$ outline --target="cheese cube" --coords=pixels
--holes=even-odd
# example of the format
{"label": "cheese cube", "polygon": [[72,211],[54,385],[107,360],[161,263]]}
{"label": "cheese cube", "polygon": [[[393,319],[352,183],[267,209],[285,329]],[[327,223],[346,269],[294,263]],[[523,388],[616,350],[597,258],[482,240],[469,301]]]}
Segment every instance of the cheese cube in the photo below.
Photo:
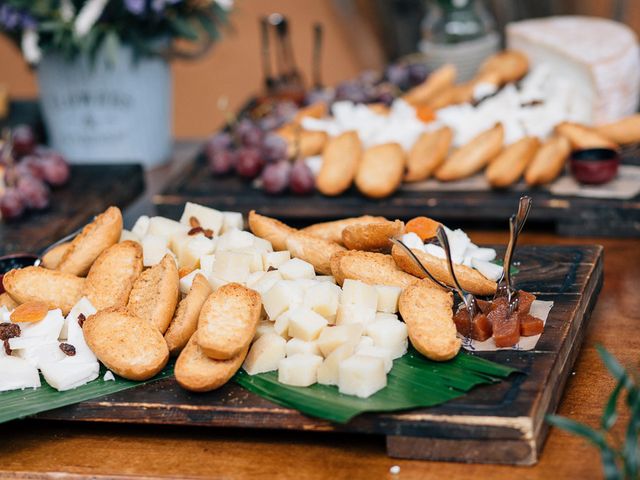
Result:
{"label": "cheese cube", "polygon": [[389,313],[385,313],[378,312],[375,316],[374,321],[381,320],[399,320],[398,316],[397,314]]}
{"label": "cheese cube", "polygon": [[377,311],[388,313],[396,313],[398,310],[398,300],[403,288],[395,286],[381,285],[376,285],[375,288],[378,294]]}
{"label": "cheese cube", "polygon": [[143,215],[138,218],[131,230],[131,232],[139,238],[144,237],[148,232],[150,220],[149,216]]}
{"label": "cheese cube", "polygon": [[327,282],[331,283],[336,284],[336,282],[335,277],[334,277],[330,275],[322,275],[320,276],[316,276],[316,280],[318,281]]}
{"label": "cheese cube", "polygon": [[294,386],[304,387],[309,386],[317,382],[317,372],[319,367],[322,363],[322,357],[317,355],[303,354],[296,354],[281,360],[278,367],[278,381],[281,383]]}
{"label": "cheese cube", "polygon": [[180,292],[185,295],[189,292],[196,275],[200,274],[207,278],[207,277],[201,269],[195,269],[193,271],[181,278],[180,277],[179,284]]}
{"label": "cheese cube", "polygon": [[168,242],[167,238],[158,235],[148,234],[142,239],[141,244],[143,252],[143,265],[146,267],[150,267],[159,263],[168,251]]}
{"label": "cheese cube", "polygon": [[337,312],[336,323],[338,325],[358,323],[365,325],[373,321],[374,321],[376,313],[375,307],[369,307],[361,305],[347,304],[342,303],[339,307]]}
{"label": "cheese cube", "polygon": [[346,279],[343,284],[343,290],[341,302],[347,305],[359,305],[370,308],[376,309],[378,302],[378,293],[375,287],[364,283],[358,280]]}
{"label": "cheese cube", "polygon": [[315,340],[319,336],[321,331],[327,324],[327,320],[308,308],[301,306],[293,309],[290,312],[289,335],[296,338],[307,341]]}
{"label": "cheese cube", "polygon": [[360,338],[364,329],[362,325],[357,323],[338,326],[330,326],[323,328],[317,340],[318,346],[323,356],[326,357],[334,350],[341,345],[348,342],[355,344]]}
{"label": "cheese cube", "polygon": [[37,368],[26,360],[12,356],[4,356],[0,358],[0,392],[10,390],[32,388],[37,388],[41,386],[39,373]]}
{"label": "cheese cube", "polygon": [[279,280],[266,292],[262,296],[263,305],[268,316],[272,319],[276,318],[285,311],[302,303],[304,295],[302,288],[294,281],[286,280]]}
{"label": "cheese cube", "polygon": [[225,233],[219,237],[216,249],[216,252],[231,250],[251,249],[254,245],[255,236],[251,232],[236,230],[232,230],[226,233]]}
{"label": "cheese cube", "polygon": [[373,339],[369,336],[363,335],[359,340],[355,347],[356,350],[366,347],[371,347],[375,346]]}
{"label": "cheese cube", "polygon": [[286,311],[278,316],[273,324],[274,330],[277,334],[286,339],[288,339],[292,336],[289,335],[290,311]]}
{"label": "cheese cube", "polygon": [[285,280],[286,279],[290,280],[301,279],[315,279],[315,271],[313,265],[297,258],[293,258],[280,265],[278,269]]}
{"label": "cheese cube", "polygon": [[388,319],[380,319],[372,322],[366,326],[366,334],[374,340],[375,346],[387,348],[390,352],[393,359],[401,357],[406,353],[408,346],[408,336],[407,327],[405,323],[398,320]]}
{"label": "cheese cube", "polygon": [[180,220],[180,223],[191,228],[191,218],[194,217],[198,221],[200,226],[204,229],[211,229],[214,235],[220,235],[224,220],[224,215],[220,211],[190,202],[186,202],[184,211]]}
{"label": "cheese cube", "polygon": [[252,260],[251,255],[236,252],[224,251],[216,254],[213,267],[212,276],[231,282],[245,283],[250,273],[250,267]]}
{"label": "cheese cube", "polygon": [[243,368],[249,375],[253,375],[271,371],[278,369],[279,364],[285,357],[285,351],[286,341],[281,337],[274,333],[267,333],[256,340],[251,347],[247,355],[243,364]]}
{"label": "cheese cube", "polygon": [[367,398],[383,388],[387,385],[387,378],[384,366],[384,362],[381,358],[356,354],[340,362],[339,367],[339,377],[338,384],[339,392],[344,394],[357,396],[361,398]]}
{"label": "cheese cube", "polygon": [[140,243],[141,239],[139,236],[132,232],[128,230],[122,229],[120,237],[119,242],[129,241],[133,241],[139,243]]}
{"label": "cheese cube", "polygon": [[222,234],[226,232],[234,229],[239,230],[243,230],[244,224],[242,213],[238,212],[222,212],[223,218],[223,222],[222,227],[220,233]]}
{"label": "cheese cube", "polygon": [[210,276],[213,272],[213,266],[215,259],[215,254],[208,254],[200,257],[199,262],[200,260],[200,269],[204,272],[205,276]]}
{"label": "cheese cube", "polygon": [[[277,271],[272,271],[268,272],[253,272],[247,280],[247,286],[252,289],[262,294],[263,294],[273,287],[277,281],[282,280],[281,274]],[[261,274],[258,279],[257,276],[258,274]],[[252,278],[251,275],[255,275]]]}
{"label": "cheese cube", "polygon": [[305,292],[303,304],[307,307],[326,318],[330,323],[334,323],[340,302],[341,290],[338,286],[329,282],[318,282]]}
{"label": "cheese cube", "polygon": [[200,258],[203,256],[211,254],[215,248],[215,243],[212,239],[208,239],[205,235],[199,234],[200,235],[195,235],[188,239],[180,253],[178,255],[179,267],[192,267],[198,263]]}
{"label": "cheese cube", "polygon": [[258,324],[253,340],[256,340],[262,336],[269,333],[276,333],[274,327],[274,322],[267,320],[261,320]]}
{"label": "cheese cube", "polygon": [[261,254],[265,253],[269,253],[273,252],[273,248],[270,242],[254,235],[252,248]]}
{"label": "cheese cube", "polygon": [[167,239],[167,240],[176,234],[181,233],[187,234],[190,229],[188,226],[167,218],[158,216],[150,217],[146,235],[152,235],[161,236]]}
{"label": "cheese cube", "polygon": [[363,346],[356,349],[356,354],[376,357],[383,360],[385,369],[385,373],[388,373],[392,369],[393,365],[393,361],[390,350],[386,348],[382,347],[374,346]]}
{"label": "cheese cube", "polygon": [[281,251],[277,252],[268,252],[262,254],[263,266],[263,270],[267,271],[271,268],[277,269],[281,265],[287,261],[291,258],[289,251]]}
{"label": "cheese cube", "polygon": [[226,284],[231,283],[230,281],[221,278],[214,275],[210,275],[208,278],[210,286],[211,286],[214,291]]}
{"label": "cheese cube", "polygon": [[286,348],[286,355],[291,356],[297,354],[305,354],[320,355],[320,349],[318,348],[318,344],[314,341],[305,341],[298,338],[292,338],[287,341]]}
{"label": "cheese cube", "polygon": [[318,383],[328,385],[338,385],[339,375],[339,364],[344,360],[348,358],[354,354],[354,343],[348,342],[339,346],[327,356],[318,370]]}
{"label": "cheese cube", "polygon": [[250,270],[252,273],[260,271],[264,271],[262,257],[261,253],[257,251],[251,247],[246,248],[229,250],[238,253],[243,253],[247,255],[251,256]]}

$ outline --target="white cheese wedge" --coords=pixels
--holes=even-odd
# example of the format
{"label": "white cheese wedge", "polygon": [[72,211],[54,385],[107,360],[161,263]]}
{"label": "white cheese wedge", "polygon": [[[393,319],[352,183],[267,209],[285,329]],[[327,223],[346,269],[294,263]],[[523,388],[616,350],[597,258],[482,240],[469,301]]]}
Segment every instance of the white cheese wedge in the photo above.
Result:
{"label": "white cheese wedge", "polygon": [[279,272],[276,270],[267,272],[262,275],[256,280],[254,276],[253,278],[247,277],[247,286],[263,295],[275,285],[275,283],[283,279]]}
{"label": "white cheese wedge", "polygon": [[143,251],[143,265],[146,267],[150,267],[159,263],[169,250],[168,247],[168,237],[152,234],[148,234],[140,240]]}
{"label": "white cheese wedge", "polygon": [[103,381],[115,381],[115,377],[113,373],[109,370],[107,370],[104,375],[103,377]]}
{"label": "white cheese wedge", "polygon": [[326,319],[312,310],[304,306],[300,306],[290,310],[290,319],[288,333],[291,336],[306,341],[312,341],[318,338],[323,328],[327,326],[328,323]]}
{"label": "white cheese wedge", "polygon": [[292,356],[296,354],[302,354],[321,355],[320,349],[319,349],[317,341],[308,341],[302,340],[298,338],[292,338],[287,341],[286,348],[286,356]]}
{"label": "white cheese wedge", "polygon": [[246,247],[248,248],[236,249],[230,251],[237,253],[241,253],[251,256],[251,261],[249,267],[251,273],[260,272],[264,271],[263,265],[262,254],[253,247]]}
{"label": "white cheese wedge", "polygon": [[215,254],[208,254],[200,257],[199,261],[200,263],[200,270],[205,273],[205,278],[213,273],[213,267],[215,260]]}
{"label": "white cheese wedge", "polygon": [[243,364],[243,368],[249,375],[253,375],[266,372],[277,370],[280,361],[285,358],[285,347],[287,342],[280,336],[274,333],[267,333],[256,340],[251,347]]}
{"label": "white cheese wedge", "polygon": [[363,346],[359,348],[356,348],[356,354],[361,355],[371,356],[379,358],[384,362],[385,373],[387,373],[392,369],[393,365],[393,361],[391,353],[389,349],[382,347],[377,346]]}
{"label": "white cheese wedge", "polygon": [[225,233],[231,230],[243,230],[244,224],[243,217],[242,213],[238,212],[230,212],[222,212],[223,216],[223,222],[220,234],[221,233]]}
{"label": "white cheese wedge", "polygon": [[318,346],[323,356],[326,357],[332,353],[336,348],[345,343],[349,343],[356,344],[362,335],[364,328],[362,324],[356,323],[337,326],[328,326],[323,328],[317,340]]}
{"label": "white cheese wedge", "polygon": [[274,327],[274,322],[267,320],[261,320],[258,324],[253,340],[256,340],[262,336],[271,333],[276,333]]}
{"label": "white cheese wedge", "polygon": [[191,228],[190,218],[194,217],[203,229],[211,229],[215,235],[220,235],[224,221],[224,217],[223,213],[217,210],[190,202],[186,202],[184,210],[180,220],[180,223]]}
{"label": "white cheese wedge", "polygon": [[352,356],[355,351],[355,345],[351,342],[340,345],[327,356],[318,370],[318,383],[328,385],[338,385],[339,375],[339,366],[342,361]]}
{"label": "white cheese wedge", "polygon": [[231,250],[236,250],[250,248],[254,247],[255,236],[251,233],[247,231],[236,230],[232,230],[225,233],[218,238],[216,249],[216,252],[219,252]]}
{"label": "white cheese wedge", "polygon": [[164,217],[156,216],[149,219],[147,231],[144,236],[151,235],[163,237],[168,240],[174,235],[181,233],[187,234],[190,229],[189,225],[185,225],[178,222]]}
{"label": "white cheese wedge", "polygon": [[406,353],[408,346],[408,333],[406,324],[398,320],[390,319],[380,319],[369,323],[366,327],[366,335],[373,339],[374,343],[377,347],[382,347],[388,349],[393,359],[399,358]]}
{"label": "white cheese wedge", "polygon": [[465,257],[469,257],[472,259],[480,260],[489,262],[496,258],[496,250],[491,248],[486,248],[476,247],[476,248],[469,250],[465,253]]}
{"label": "white cheese wedge", "polygon": [[278,382],[292,386],[307,387],[317,382],[317,372],[323,360],[321,356],[305,354],[296,354],[281,360],[278,367]]}
{"label": "white cheese wedge", "polygon": [[271,268],[276,269],[280,267],[284,263],[290,260],[291,256],[289,251],[279,251],[277,252],[268,252],[262,254],[263,266],[263,270],[267,271]]}
{"label": "white cheese wedge", "polygon": [[71,322],[78,322],[80,314],[84,315],[85,319],[92,315],[96,313],[96,310],[87,297],[82,297],[72,308],[67,316],[64,321],[64,323],[59,336],[59,340],[66,340],[68,333],[68,324]]}
{"label": "white cheese wedge", "polygon": [[286,339],[292,338],[289,334],[290,316],[290,311],[285,311],[274,320],[273,326],[275,333]]}
{"label": "white cheese wedge", "polygon": [[205,272],[200,269],[196,269],[179,279],[179,283],[180,291],[185,296],[190,290],[196,275],[200,274],[207,278]]}
{"label": "white cheese wedge", "polygon": [[342,292],[339,286],[329,282],[317,282],[315,285],[305,291],[303,305],[311,309],[326,319],[330,323],[335,323],[336,318]]}
{"label": "white cheese wedge", "polygon": [[376,308],[362,305],[348,304],[342,303],[338,309],[336,319],[336,325],[343,325],[357,323],[364,325],[366,325],[374,320],[376,315]]}
{"label": "white cheese wedge", "polygon": [[357,396],[361,398],[367,398],[383,388],[387,386],[387,378],[385,370],[384,362],[381,358],[377,357],[356,354],[340,362],[339,367],[339,373],[338,386],[340,393]]}
{"label": "white cheese wedge", "polygon": [[0,391],[4,391],[29,388],[37,388],[41,386],[38,370],[35,366],[26,360],[17,357],[9,356],[2,356],[0,359]]}
{"label": "white cheese wedge", "polygon": [[40,368],[45,379],[49,385],[59,391],[64,391],[76,388],[96,379],[99,375],[99,362],[82,362],[72,361],[73,357],[67,357],[60,361],[42,365]]}
{"label": "white cheese wedge", "polygon": [[396,286],[380,285],[376,285],[375,288],[378,294],[377,311],[387,313],[396,313],[398,310],[398,303],[399,297],[402,291],[402,288]]}
{"label": "white cheese wedge", "polygon": [[198,234],[190,237],[185,243],[179,254],[175,252],[178,256],[178,261],[179,267],[192,267],[197,264],[202,256],[208,255],[212,254],[215,249],[215,239],[210,239],[201,234]]}
{"label": "white cheese wedge", "polygon": [[343,305],[359,305],[365,307],[376,309],[378,302],[378,293],[375,287],[357,280],[347,279],[343,283],[343,291],[341,301]]}
{"label": "white cheese wedge", "polygon": [[60,309],[56,309],[54,310],[49,310],[44,318],[38,322],[34,323],[18,323],[21,333],[17,338],[24,339],[35,337],[43,338],[50,341],[56,341],[59,337],[63,327],[65,320]]}
{"label": "white cheese wedge", "polygon": [[131,232],[139,238],[143,238],[148,232],[150,220],[149,216],[143,215],[138,218],[131,230]]}
{"label": "white cheese wedge", "polygon": [[119,242],[129,241],[133,241],[139,243],[140,243],[141,239],[138,235],[128,230],[124,229],[123,229],[120,237]]}
{"label": "white cheese wedge", "polygon": [[9,340],[10,347],[13,351],[13,355],[28,361],[33,365],[38,368],[45,364],[60,361],[66,356],[60,348],[60,342],[56,341],[43,341],[42,337],[33,337],[21,340],[17,337]]}
{"label": "white cheese wedge", "polygon": [[503,267],[490,262],[480,260],[476,259],[472,259],[471,263],[474,268],[484,276],[489,279],[494,281],[498,281],[501,277],[503,272]]}
{"label": "white cheese wedge", "polygon": [[297,305],[303,304],[304,292],[302,288],[297,282],[289,280],[279,280],[266,292],[262,296],[263,306],[269,318],[274,319],[287,310]]}
{"label": "white cheese wedge", "polygon": [[424,250],[424,244],[420,238],[417,234],[413,232],[409,232],[402,235],[401,240],[407,247],[411,249]]}
{"label": "white cheese wedge", "polygon": [[253,259],[251,255],[243,253],[227,251],[216,252],[216,257],[213,265],[212,276],[231,282],[245,283],[251,272],[250,268]]}
{"label": "white cheese wedge", "polygon": [[313,265],[298,258],[293,258],[281,264],[278,268],[283,278],[288,280],[307,279],[315,279],[315,271]]}

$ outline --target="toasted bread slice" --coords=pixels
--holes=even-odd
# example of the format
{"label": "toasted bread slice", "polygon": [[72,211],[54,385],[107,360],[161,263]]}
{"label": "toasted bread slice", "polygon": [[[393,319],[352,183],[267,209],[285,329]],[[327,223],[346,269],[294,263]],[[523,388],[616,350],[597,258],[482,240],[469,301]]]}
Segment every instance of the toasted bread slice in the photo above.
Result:
{"label": "toasted bread slice", "polygon": [[171,354],[176,355],[183,349],[197,328],[198,320],[200,312],[204,303],[213,290],[204,275],[197,274],[194,279],[188,293],[180,302],[173,318],[164,336]]}
{"label": "toasted bread slice", "polygon": [[319,223],[314,224],[304,228],[301,231],[317,237],[337,243],[342,245],[342,233],[345,228],[352,225],[386,221],[385,217],[365,215],[364,216],[348,218],[339,220]]}
{"label": "toasted bread slice", "polygon": [[134,283],[128,300],[127,309],[132,315],[147,321],[156,327],[163,335],[172,320],[177,304],[179,293],[179,279],[177,267],[173,258],[167,253],[159,263],[141,273]]}
{"label": "toasted bread slice", "polygon": [[152,324],[132,315],[124,309],[107,309],[90,316],[83,324],[83,333],[87,344],[101,362],[108,368],[120,376],[132,380],[145,380],[154,376],[166,365],[169,357],[169,351],[163,337]]}
{"label": "toasted bread slice", "polygon": [[373,223],[352,225],[345,228],[342,233],[343,244],[350,250],[374,251],[379,252],[389,252],[391,248],[390,238],[400,235],[404,232],[404,224],[401,220],[390,221],[386,221]]}
{"label": "toasted bread slice", "polygon": [[12,270],[3,276],[3,284],[6,291],[17,303],[25,303],[31,301],[40,301],[46,303],[50,309],[60,308],[65,316],[82,296],[85,283],[85,279],[66,273],[47,269],[40,267],[27,267],[22,269]]}
{"label": "toasted bread slice", "polygon": [[70,242],[66,242],[56,246],[50,250],[42,257],[42,261],[41,265],[45,268],[55,270],[59,265],[62,259],[70,247],[71,243]]}
{"label": "toasted bread slice", "polygon": [[258,214],[253,210],[249,212],[248,221],[249,226],[253,234],[270,242],[276,251],[286,250],[286,240],[288,236],[297,230],[275,219]]}
{"label": "toasted bread slice", "polygon": [[98,311],[109,308],[120,308],[126,306],[134,283],[143,270],[142,254],[142,248],[139,243],[132,241],[124,241],[108,248],[99,256],[90,269],[85,282],[84,294]]}
{"label": "toasted bread slice", "polygon": [[[478,295],[493,295],[496,291],[497,283],[485,277],[477,271],[464,265],[454,265],[456,276],[462,287],[469,292]],[[445,283],[450,286],[454,286],[453,280],[448,270],[447,261],[420,250],[412,249],[412,251],[430,273],[438,280]],[[421,278],[427,277],[422,271],[400,247],[394,245],[392,249],[392,255],[395,262],[399,268],[406,272]]]}
{"label": "toasted bread slice", "polygon": [[445,361],[455,357],[461,346],[461,340],[456,336],[457,331],[453,319],[453,295],[449,292],[434,287],[432,282],[428,280],[422,280],[409,285],[401,294],[399,300],[399,311],[407,326],[410,341],[419,352],[431,360],[440,361]]}
{"label": "toasted bread slice", "polygon": [[310,235],[301,231],[297,231],[289,235],[286,242],[286,248],[290,251],[291,255],[312,264],[317,272],[326,275],[330,275],[331,271],[330,260],[332,255],[345,250],[345,248],[334,242],[330,241]]}
{"label": "toasted bread slice", "polygon": [[372,285],[390,285],[405,288],[414,282],[418,280],[415,276],[409,274],[399,269],[390,255],[378,253],[351,250],[344,252],[340,252],[333,257],[331,263],[332,269],[332,273],[339,285],[346,279],[352,279],[359,280]]}
{"label": "toasted bread slice", "polygon": [[97,216],[95,220],[84,227],[81,233],[75,237],[62,257],[57,267],[57,270],[79,276],[85,276],[93,263],[102,252],[119,241],[123,225],[122,215],[119,208],[111,206],[104,212]]}
{"label": "toasted bread slice", "polygon": [[219,388],[228,382],[238,370],[241,366],[247,354],[248,346],[243,349],[234,356],[227,360],[215,360],[208,357],[200,347],[196,340],[198,334],[194,334],[180,354],[176,362],[174,371],[177,382],[184,388],[191,391],[200,392],[210,391]]}
{"label": "toasted bread slice", "polygon": [[248,347],[254,336],[260,317],[262,306],[260,294],[237,283],[229,283],[221,287],[211,294],[205,302],[200,313],[196,335],[198,344],[208,357],[219,360],[228,360],[237,356]]}

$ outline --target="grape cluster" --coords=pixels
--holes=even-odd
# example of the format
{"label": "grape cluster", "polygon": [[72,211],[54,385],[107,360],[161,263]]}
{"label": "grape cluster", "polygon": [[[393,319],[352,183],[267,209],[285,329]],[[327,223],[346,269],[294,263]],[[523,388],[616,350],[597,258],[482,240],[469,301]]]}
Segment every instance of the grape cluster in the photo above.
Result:
{"label": "grape cluster", "polygon": [[[259,176],[264,190],[270,194],[283,193],[288,187],[295,194],[305,194],[314,190],[315,184],[312,172],[301,159],[293,164],[289,161],[288,142],[278,134],[263,127],[266,119],[271,116],[270,124],[281,125],[293,117],[290,112],[284,115],[285,108],[281,108],[279,112],[274,112],[256,121],[246,117],[240,120],[228,130],[217,133],[206,142],[204,151],[211,171],[217,176],[235,173],[241,177],[250,180]],[[273,119],[280,116],[278,122]]]}
{"label": "grape cluster", "polygon": [[61,155],[51,150],[37,145],[36,137],[32,129],[26,125],[20,125],[13,128],[0,143],[0,168],[3,174],[2,184],[3,190],[0,196],[0,213],[3,219],[14,219],[19,217],[29,209],[39,210],[47,208],[50,202],[50,187],[61,186],[67,182],[70,174],[69,166]]}

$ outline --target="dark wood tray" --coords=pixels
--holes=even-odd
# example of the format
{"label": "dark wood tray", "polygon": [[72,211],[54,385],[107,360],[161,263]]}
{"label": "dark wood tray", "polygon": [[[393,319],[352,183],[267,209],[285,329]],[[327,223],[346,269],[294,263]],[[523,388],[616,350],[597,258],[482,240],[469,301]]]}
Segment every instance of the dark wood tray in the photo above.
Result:
{"label": "dark wood tray", "polygon": [[568,376],[580,349],[587,323],[601,287],[603,275],[603,249],[597,246],[522,246],[516,254],[521,268],[517,276],[518,287],[538,294],[541,299],[553,300],[555,304],[547,321],[545,330],[535,350],[527,352],[505,351],[477,354],[495,361],[513,366],[524,372],[497,384],[477,388],[464,396],[440,406],[390,414],[362,414],[344,426],[306,416],[296,411],[276,405],[231,383],[216,391],[205,394],[190,393],[180,388],[173,378],[167,379],[94,400],[40,414],[38,418],[56,420],[186,425],[220,427],[257,428],[353,432],[386,436],[388,455],[405,458],[531,465],[537,461],[548,431],[544,418],[545,413],[555,411]]}
{"label": "dark wood tray", "polygon": [[12,222],[0,222],[0,254],[23,252],[36,252],[72,232],[89,221],[95,215],[105,210],[108,206],[113,205],[124,208],[139,196],[144,189],[144,173],[140,164],[115,164],[111,165],[72,165],[70,182],[62,187],[53,190],[50,207],[46,210],[29,212],[25,217]]}
{"label": "dark wood tray", "polygon": [[[444,222],[471,222],[475,225],[486,226],[487,222],[499,222],[504,229],[505,221],[515,210],[519,198],[524,192],[520,190],[490,191],[413,191],[401,190],[389,198],[378,200],[366,199],[354,187],[339,197],[326,197],[318,193],[304,197],[288,195],[270,196],[238,177],[227,177],[217,178],[212,176],[201,154],[168,188],[153,199],[161,215],[179,218],[186,200],[224,210],[247,212],[252,209],[292,224],[307,224],[331,219],[370,214],[406,220],[419,215],[428,215]],[[595,199],[554,195],[543,189],[526,189],[526,193],[533,197],[535,206],[529,218],[529,223],[550,224],[560,235],[577,236],[601,236],[634,237],[640,236],[640,196],[631,200]],[[640,160],[640,153],[634,149],[625,153],[624,162],[628,164],[637,164]]]}

